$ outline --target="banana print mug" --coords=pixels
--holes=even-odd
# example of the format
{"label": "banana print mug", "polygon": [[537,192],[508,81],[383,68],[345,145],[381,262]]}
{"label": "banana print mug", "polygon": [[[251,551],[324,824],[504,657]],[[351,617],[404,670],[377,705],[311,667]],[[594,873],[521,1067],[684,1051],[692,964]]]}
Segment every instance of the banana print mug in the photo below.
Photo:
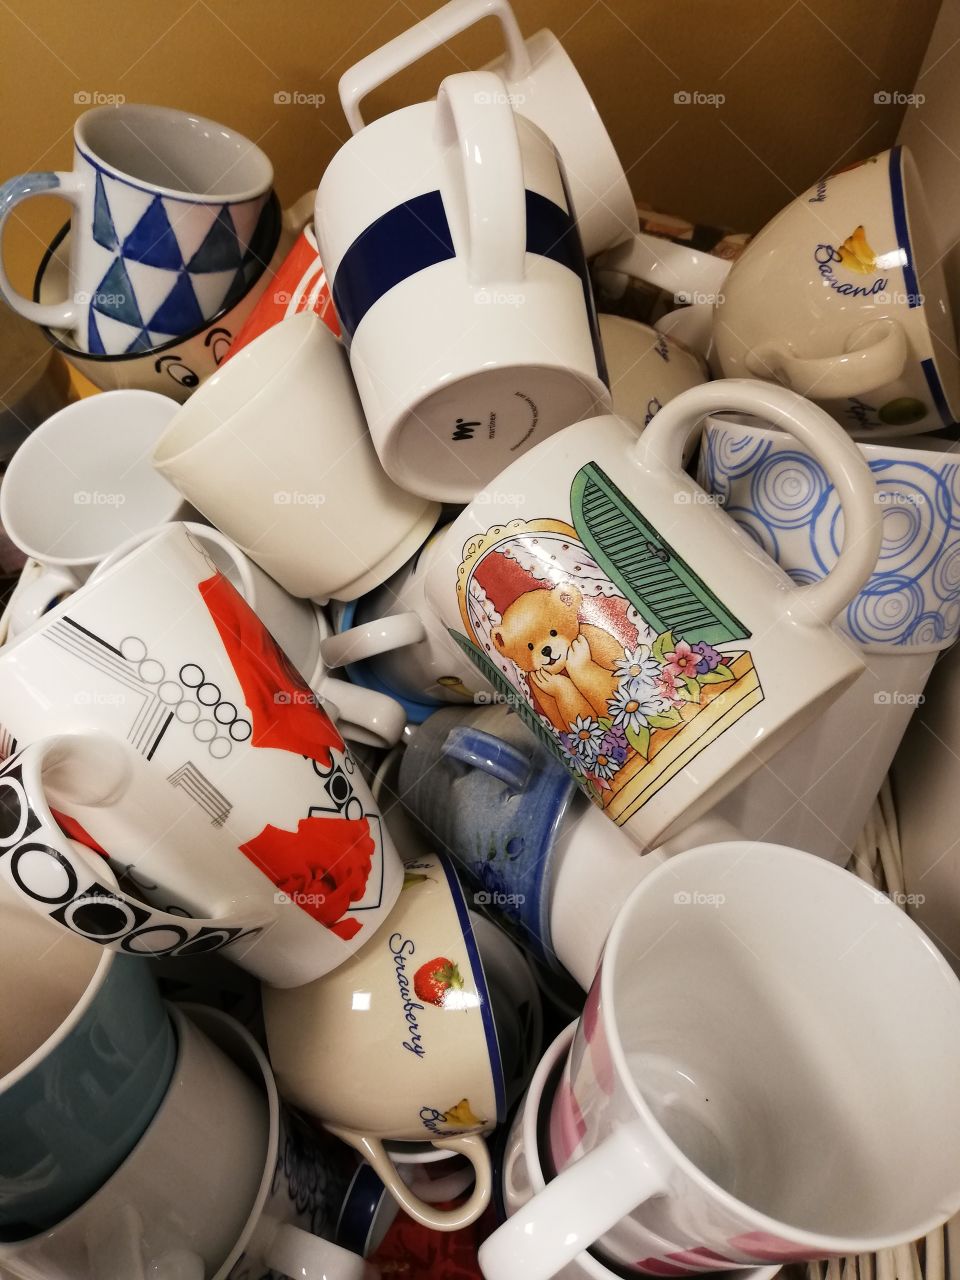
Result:
{"label": "banana print mug", "polygon": [[[825,412],[787,388],[745,380],[725,380],[689,389],[660,410],[639,440],[628,421],[608,414],[571,426],[514,463],[471,503],[440,538],[426,580],[426,599],[466,654],[533,732],[566,765],[583,790],[643,850],[653,848],[705,812],[821,712],[863,669],[862,661],[830,625],[871,574],[880,547],[880,514],[870,473],[857,448]],[[816,456],[835,485],[843,507],[846,535],[836,568],[820,583],[797,587],[682,469],[683,446],[705,417],[718,412],[751,413],[784,429]]]}

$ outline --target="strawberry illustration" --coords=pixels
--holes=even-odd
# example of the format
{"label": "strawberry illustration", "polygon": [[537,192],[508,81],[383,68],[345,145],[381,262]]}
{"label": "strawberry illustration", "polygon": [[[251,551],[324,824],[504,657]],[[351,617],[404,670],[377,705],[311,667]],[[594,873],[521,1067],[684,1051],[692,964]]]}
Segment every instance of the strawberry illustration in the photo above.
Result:
{"label": "strawberry illustration", "polygon": [[419,1000],[439,1007],[443,1006],[448,990],[461,990],[464,984],[457,964],[444,957],[438,957],[421,966],[414,976],[414,989]]}

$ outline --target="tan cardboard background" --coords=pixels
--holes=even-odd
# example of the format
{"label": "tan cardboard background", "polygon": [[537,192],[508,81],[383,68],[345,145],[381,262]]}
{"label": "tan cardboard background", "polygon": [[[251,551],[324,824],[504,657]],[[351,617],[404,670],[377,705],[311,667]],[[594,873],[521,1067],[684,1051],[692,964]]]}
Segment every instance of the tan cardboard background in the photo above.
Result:
{"label": "tan cardboard background", "polygon": [[[751,231],[818,176],[892,143],[906,107],[896,97],[913,89],[940,0],[514,0],[525,33],[548,25],[563,39],[606,120],[639,199],[662,211]],[[70,166],[72,123],[86,101],[108,94],[188,108],[224,121],[262,143],[274,162],[280,194],[287,203],[316,182],[331,154],[348,135],[336,95],[338,77],[352,62],[438,6],[434,0],[31,0],[0,2],[0,179],[28,170]],[[480,64],[500,51],[498,29],[490,20],[400,76],[370,99],[371,115],[432,95],[444,73]],[[66,216],[64,204],[45,198],[16,213],[5,253],[16,284],[27,288],[43,245]],[[324,94],[323,105],[277,105],[276,93]],[[680,93],[724,96],[719,106],[674,101]]]}

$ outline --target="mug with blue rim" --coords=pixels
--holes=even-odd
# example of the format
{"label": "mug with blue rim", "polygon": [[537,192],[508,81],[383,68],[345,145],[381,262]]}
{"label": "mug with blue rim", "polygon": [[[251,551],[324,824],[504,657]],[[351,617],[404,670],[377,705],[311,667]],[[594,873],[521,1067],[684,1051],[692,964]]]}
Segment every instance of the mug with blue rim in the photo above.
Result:
{"label": "mug with blue rim", "polygon": [[[111,1176],[138,1143],[160,1107],[173,1074],[177,1051],[175,1033],[150,969],[139,960],[93,945],[18,903],[6,888],[0,888],[3,928],[0,932],[0,1002],[5,1014],[0,1053],[0,1243],[20,1240],[46,1230],[77,1208]],[[92,857],[75,845],[79,857]],[[100,872],[112,879],[105,865]]]}
{"label": "mug with blue rim", "polygon": [[334,156],[318,188],[315,215],[318,244],[373,441],[387,474],[409,492],[443,501],[465,503],[514,458],[563,427],[611,407],[589,278],[562,166],[552,143],[539,128],[513,112],[503,81],[492,72],[467,72],[445,78],[436,99],[395,111],[360,129]]}
{"label": "mug with blue rim", "polygon": [[6,218],[21,202],[35,195],[58,195],[72,203],[69,295],[61,302],[34,303],[14,290],[0,263],[0,293],[13,309],[35,324],[70,333],[77,348],[97,356],[147,351],[191,332],[248,292],[250,280],[250,255],[270,194],[274,174],[269,159],[254,143],[222,125],[190,113],[153,105],[124,104],[96,108],[81,115],[74,125],[75,158],[73,171],[25,173],[0,185],[0,238]]}
{"label": "mug with blue rim", "polygon": [[[843,631],[865,651],[931,652],[951,646],[960,634],[960,449],[934,437],[910,437],[910,448],[884,442],[859,444],[877,487],[875,500],[882,509],[883,540],[877,565],[869,580],[836,619]],[[722,501],[724,510],[799,584],[821,581],[836,564],[843,539],[843,519],[835,488],[819,463],[786,434],[753,422],[713,419],[706,424],[701,451],[699,481],[705,490]]]}

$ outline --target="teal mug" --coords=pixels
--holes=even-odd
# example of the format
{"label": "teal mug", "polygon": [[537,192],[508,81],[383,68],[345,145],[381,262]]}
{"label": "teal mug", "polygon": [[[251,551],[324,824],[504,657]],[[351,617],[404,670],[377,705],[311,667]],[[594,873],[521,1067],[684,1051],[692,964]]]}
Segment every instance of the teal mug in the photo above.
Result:
{"label": "teal mug", "polygon": [[[94,945],[23,905],[5,885],[0,886],[0,1001],[4,1024],[0,1053],[0,1242],[16,1241],[49,1228],[86,1200],[124,1161],[144,1133],[161,1104],[174,1070],[176,1037],[149,967],[141,960]],[[104,862],[99,873],[113,879]]]}

